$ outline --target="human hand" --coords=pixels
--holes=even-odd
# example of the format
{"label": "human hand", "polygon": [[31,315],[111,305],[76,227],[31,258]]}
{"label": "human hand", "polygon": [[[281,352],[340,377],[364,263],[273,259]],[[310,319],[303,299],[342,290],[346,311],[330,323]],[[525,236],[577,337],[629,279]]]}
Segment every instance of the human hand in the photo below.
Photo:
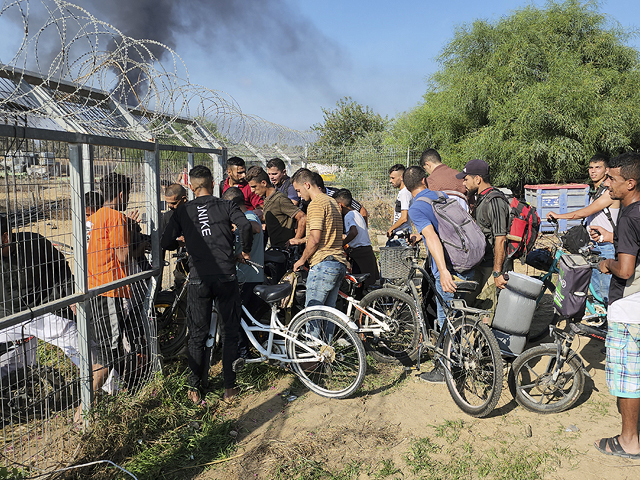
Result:
{"label": "human hand", "polygon": [[507,284],[507,280],[505,279],[504,274],[499,275],[501,276],[495,277],[494,278],[494,283],[497,289],[503,289],[505,288]]}
{"label": "human hand", "polygon": [[448,270],[443,271],[445,272],[440,272],[440,281],[443,291],[450,293],[454,293],[456,290],[456,285],[451,274]]}
{"label": "human hand", "polygon": [[557,214],[554,212],[548,212],[546,217],[548,221],[554,222],[552,221],[557,220]]}
{"label": "human hand", "polygon": [[141,220],[141,214],[138,209],[137,209],[133,211],[126,214],[128,215],[125,216],[131,220],[136,223],[139,223]]}
{"label": "human hand", "polygon": [[423,238],[421,234],[417,234],[415,235],[411,235],[409,241],[409,242],[411,245],[415,245],[422,241]]}
{"label": "human hand", "polygon": [[299,245],[305,243],[305,239],[295,238],[290,238],[285,244],[285,246],[292,246]]}
{"label": "human hand", "polygon": [[389,239],[390,238],[394,235],[394,230],[391,228],[387,230],[386,235]]}
{"label": "human hand", "polygon": [[609,268],[607,259],[604,260],[603,260],[598,264],[598,268],[600,272],[604,274],[608,274],[611,273]]}
{"label": "human hand", "polygon": [[294,264],[293,269],[294,272],[300,270],[304,265],[305,261],[301,259]]}
{"label": "human hand", "polygon": [[589,233],[592,240],[599,243],[604,242],[613,242],[613,233],[600,226],[589,226]]}

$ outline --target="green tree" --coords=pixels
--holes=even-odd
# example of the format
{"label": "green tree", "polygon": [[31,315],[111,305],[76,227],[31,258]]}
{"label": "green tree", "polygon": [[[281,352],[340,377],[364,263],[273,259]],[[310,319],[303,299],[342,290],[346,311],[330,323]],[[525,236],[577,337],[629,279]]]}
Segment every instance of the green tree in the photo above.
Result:
{"label": "green tree", "polygon": [[344,97],[338,101],[335,110],[322,108],[324,118],[322,122],[312,126],[312,130],[316,132],[319,136],[316,147],[334,147],[351,146],[362,140],[380,143],[380,134],[386,130],[389,121],[376,113],[367,106],[362,106],[350,97]]}
{"label": "green tree", "polygon": [[396,141],[405,146],[411,141],[419,148],[437,147],[454,166],[460,167],[471,158],[484,158],[492,165],[495,184],[511,185],[539,181],[562,181],[585,178],[587,160],[597,151],[613,154],[640,147],[640,76],[638,51],[624,44],[630,35],[597,11],[597,3],[572,0],[559,3],[550,1],[543,10],[530,5],[494,22],[479,20],[459,28],[438,59],[442,68],[432,76],[422,104],[396,119],[394,134]]}

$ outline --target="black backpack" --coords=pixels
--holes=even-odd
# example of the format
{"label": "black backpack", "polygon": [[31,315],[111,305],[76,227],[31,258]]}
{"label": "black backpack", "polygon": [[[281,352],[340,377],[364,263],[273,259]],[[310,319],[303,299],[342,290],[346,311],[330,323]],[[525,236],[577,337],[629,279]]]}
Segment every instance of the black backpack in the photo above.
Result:
{"label": "black backpack", "polygon": [[561,238],[565,249],[572,254],[578,254],[580,249],[590,243],[590,237],[586,228],[582,223],[569,229]]}

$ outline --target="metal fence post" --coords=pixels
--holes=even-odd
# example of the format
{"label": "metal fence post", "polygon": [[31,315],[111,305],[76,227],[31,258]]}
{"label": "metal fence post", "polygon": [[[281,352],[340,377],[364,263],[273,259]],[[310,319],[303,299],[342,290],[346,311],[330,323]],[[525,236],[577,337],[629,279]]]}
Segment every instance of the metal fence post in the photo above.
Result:
{"label": "metal fence post", "polygon": [[94,146],[89,144],[82,144],[82,162],[83,174],[84,192],[86,192],[94,190],[95,179],[94,172]]}
{"label": "metal fence post", "polygon": [[[190,172],[194,167],[194,153],[192,152],[188,152],[187,154],[187,158],[188,172]],[[189,189],[187,184],[185,187],[187,189],[188,197],[189,200],[193,200],[195,198],[193,193],[190,188]]]}
{"label": "metal fence post", "polygon": [[[152,265],[155,269],[164,261],[161,257],[160,238],[160,215],[159,211],[160,199],[160,153],[157,141],[153,152],[145,151],[145,161],[144,170],[146,189],[146,203],[148,206],[148,231],[151,238]],[[150,277],[149,286],[145,299],[143,308],[145,313],[144,314],[143,322],[152,359],[154,371],[159,371],[160,367],[158,354],[157,333],[153,324],[153,304],[157,285],[157,281],[155,277]],[[193,158],[190,159],[192,164]]]}
{"label": "metal fence post", "polygon": [[[71,201],[73,236],[74,241],[73,248],[73,258],[75,289],[76,293],[88,293],[86,227],[84,197],[84,186],[83,175],[84,171],[83,158],[83,152],[84,146],[79,144],[69,144],[70,183],[72,192]],[[90,308],[89,300],[76,304],[76,315],[78,335],[80,378],[81,408],[83,413],[89,412],[93,395],[92,380],[92,372],[88,318],[87,314]],[[85,427],[89,426],[88,418],[85,417]]]}

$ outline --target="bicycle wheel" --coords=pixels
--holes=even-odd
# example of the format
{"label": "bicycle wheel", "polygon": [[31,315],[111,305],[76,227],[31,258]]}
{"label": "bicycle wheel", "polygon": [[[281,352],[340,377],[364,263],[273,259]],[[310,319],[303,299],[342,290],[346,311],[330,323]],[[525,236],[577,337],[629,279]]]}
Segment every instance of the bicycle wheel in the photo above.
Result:
{"label": "bicycle wheel", "polygon": [[556,360],[557,349],[555,345],[540,345],[526,351],[514,360],[510,380],[511,389],[518,404],[527,409],[539,413],[557,413],[565,410],[573,406],[583,392],[585,377],[580,360],[572,350],[560,369]]}
{"label": "bicycle wheel", "polygon": [[[374,317],[386,323],[391,331],[383,332],[377,337],[365,329],[376,327],[377,323],[367,315],[357,310],[354,314],[354,321],[364,330],[365,340],[365,346],[372,357],[381,362],[388,363],[407,363],[407,360],[415,360],[417,354],[420,329],[414,299],[407,294],[392,288],[383,288],[369,293],[360,301],[360,306],[369,312],[375,312]],[[382,319],[380,314],[385,315]]]}
{"label": "bicycle wheel", "polygon": [[345,398],[353,394],[361,385],[366,371],[366,357],[363,344],[355,331],[350,328],[339,316],[324,308],[320,309],[310,308],[292,323],[290,330],[291,337],[312,349],[320,360],[316,360],[307,350],[289,339],[285,342],[288,356],[303,363],[295,362],[291,364],[294,371],[308,388],[319,395],[331,398]]}
{"label": "bicycle wheel", "polygon": [[154,311],[158,329],[157,334],[160,353],[165,356],[171,356],[176,354],[182,347],[185,344],[188,333],[186,318],[186,308],[185,303],[180,301],[173,312],[172,307],[175,296],[174,292],[166,291],[162,291],[158,295],[154,304]]}
{"label": "bicycle wheel", "polygon": [[466,319],[453,322],[453,332],[447,331],[443,343],[445,374],[445,380],[450,393],[455,403],[466,413],[475,417],[485,417],[494,409],[500,397],[503,383],[503,364],[498,343],[490,329],[481,322]]}

